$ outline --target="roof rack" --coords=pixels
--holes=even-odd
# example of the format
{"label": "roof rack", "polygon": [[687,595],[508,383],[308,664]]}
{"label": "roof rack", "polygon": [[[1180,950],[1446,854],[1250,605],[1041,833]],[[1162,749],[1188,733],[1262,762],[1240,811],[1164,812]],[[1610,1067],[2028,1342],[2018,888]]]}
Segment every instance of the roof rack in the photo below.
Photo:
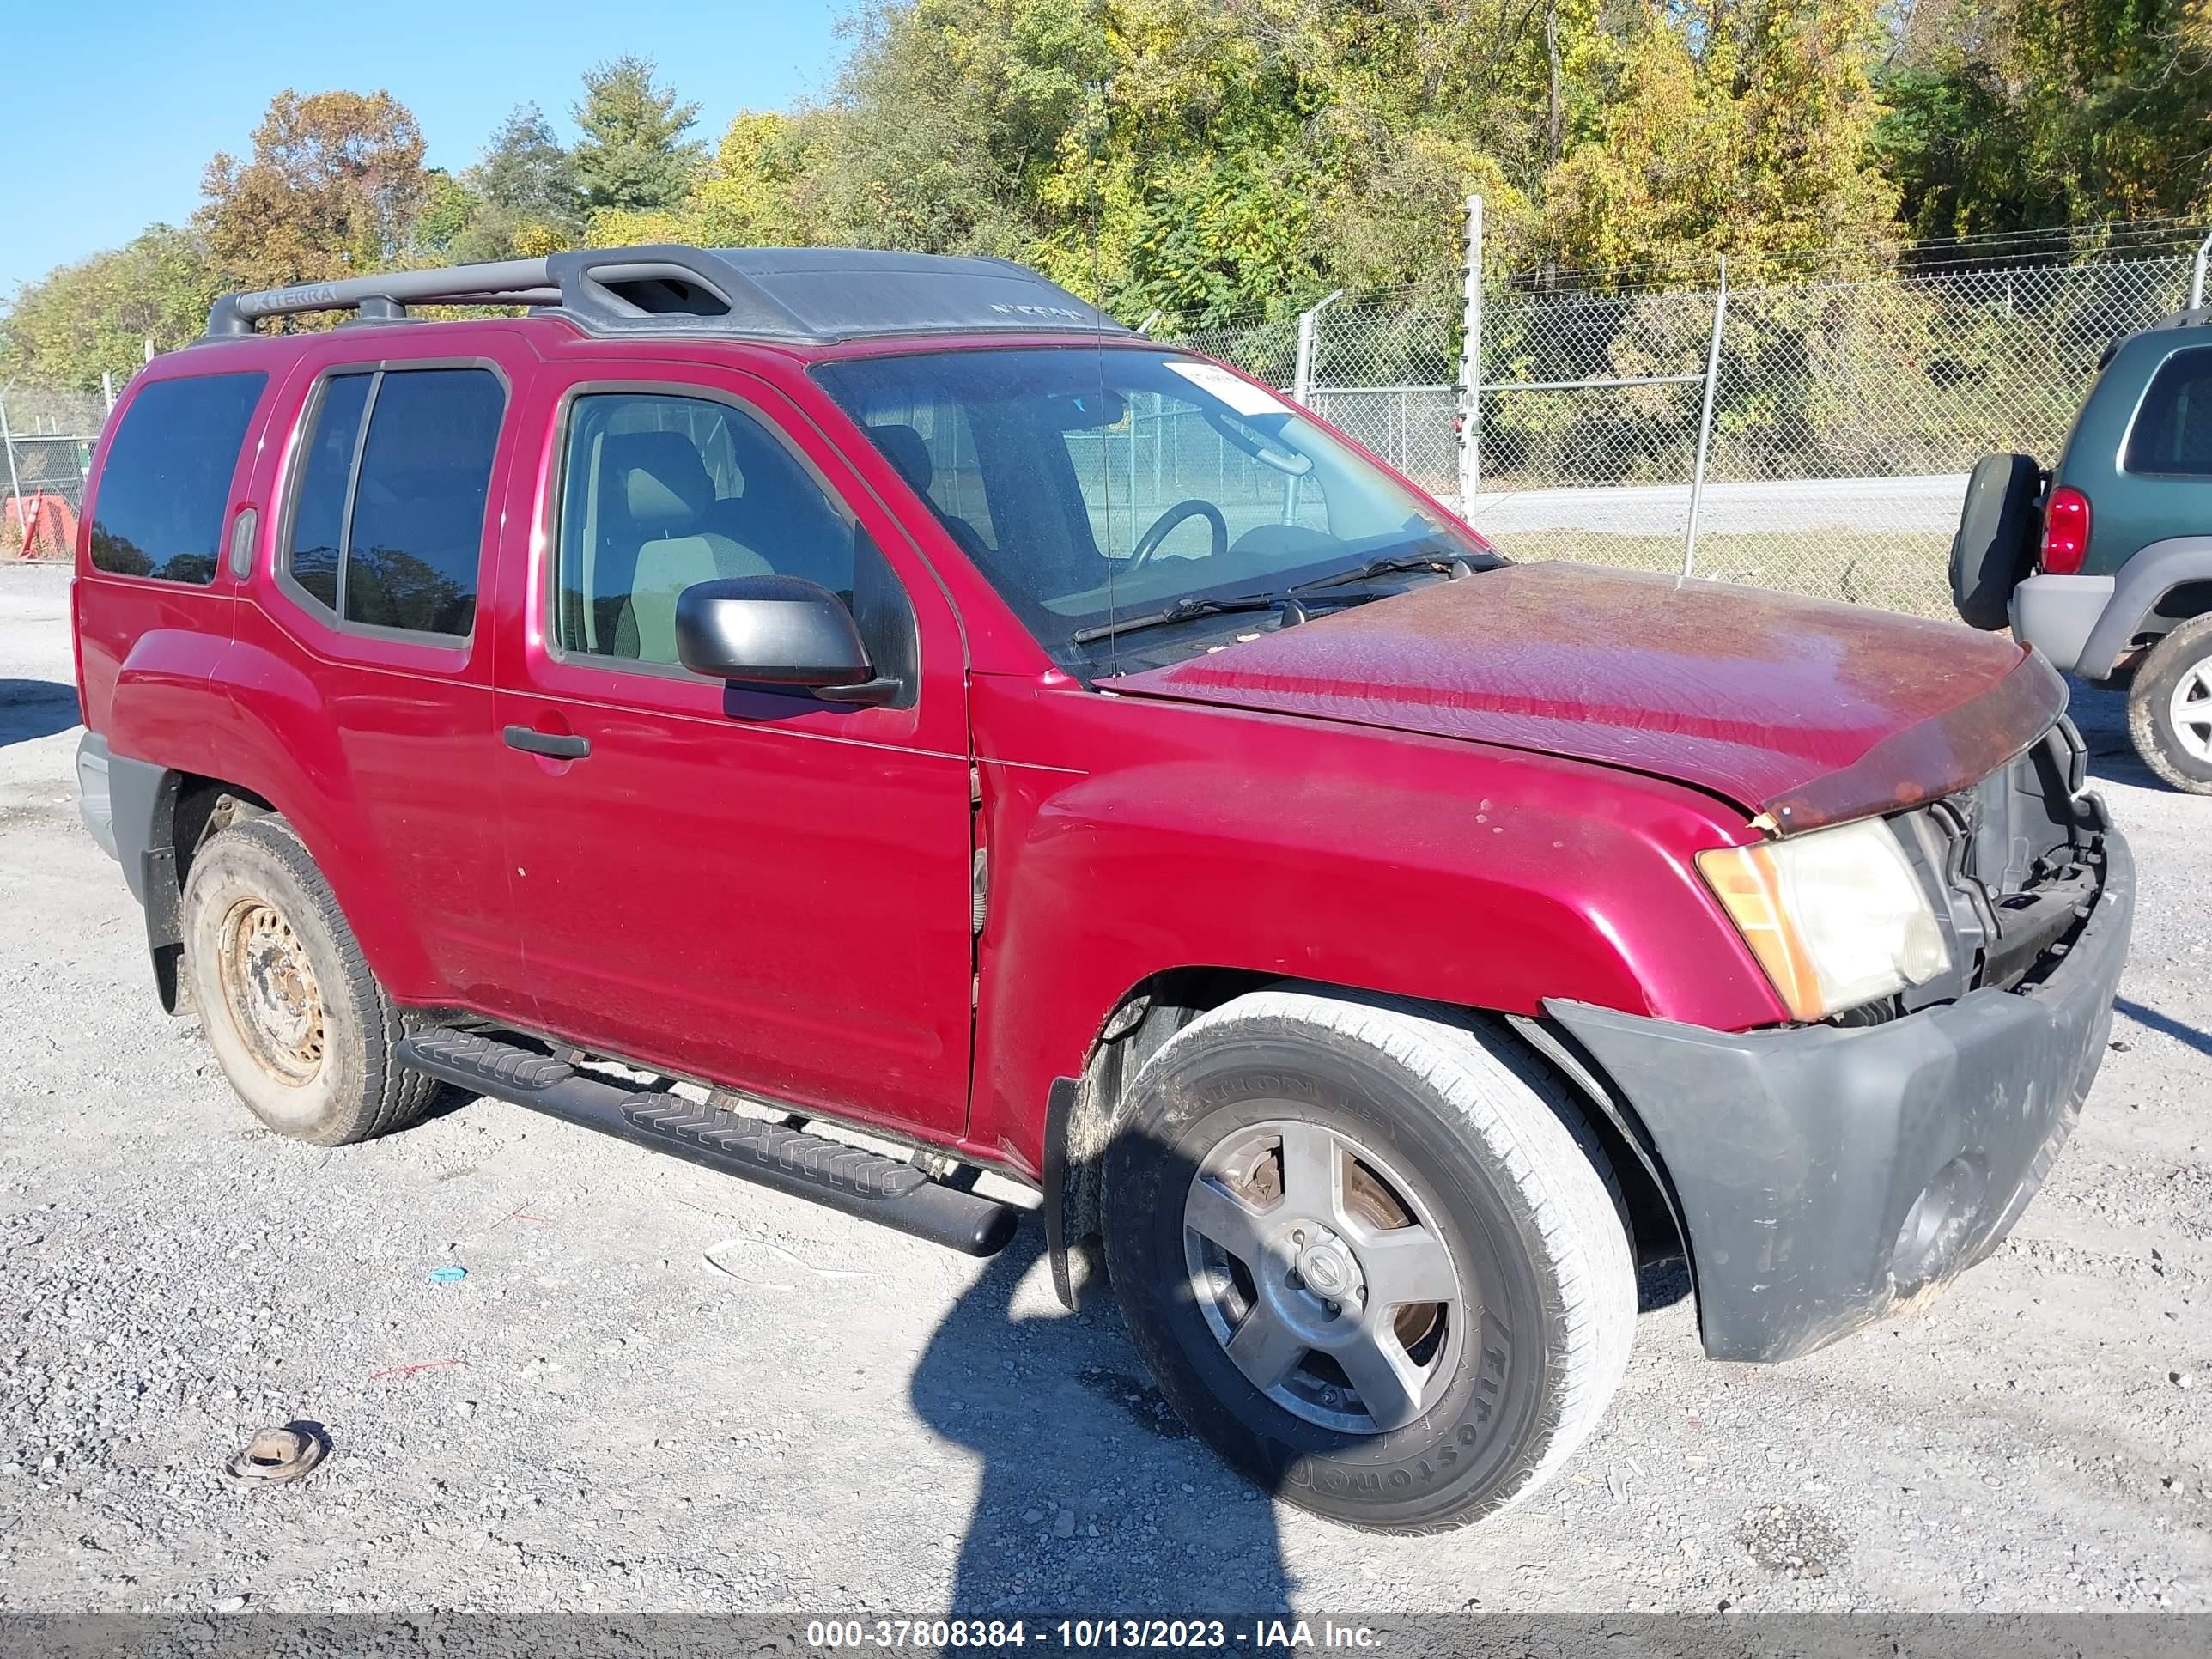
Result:
{"label": "roof rack", "polygon": [[1128,331],[1090,304],[1030,269],[1002,259],[836,249],[708,249],[670,244],[558,253],[544,258],[387,273],[222,296],[210,311],[206,337],[210,341],[251,335],[260,319],[349,309],[363,322],[404,320],[410,305],[522,306],[567,319],[589,334],[602,336],[713,336],[811,345],[892,335],[988,331],[1129,335]]}

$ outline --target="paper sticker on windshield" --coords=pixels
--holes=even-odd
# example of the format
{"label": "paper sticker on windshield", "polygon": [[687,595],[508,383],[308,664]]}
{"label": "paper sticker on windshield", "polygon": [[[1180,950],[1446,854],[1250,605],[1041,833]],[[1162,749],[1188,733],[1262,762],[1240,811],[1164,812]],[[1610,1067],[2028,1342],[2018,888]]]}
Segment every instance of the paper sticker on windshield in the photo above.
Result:
{"label": "paper sticker on windshield", "polygon": [[1220,400],[1237,414],[1248,416],[1291,414],[1290,407],[1267,390],[1249,382],[1218,366],[1209,363],[1176,361],[1166,363],[1168,368]]}

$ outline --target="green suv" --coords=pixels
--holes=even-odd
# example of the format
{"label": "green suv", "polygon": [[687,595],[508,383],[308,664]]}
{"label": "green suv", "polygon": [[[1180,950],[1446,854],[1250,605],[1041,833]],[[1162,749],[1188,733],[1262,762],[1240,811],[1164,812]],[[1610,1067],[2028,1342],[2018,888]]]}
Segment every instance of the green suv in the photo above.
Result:
{"label": "green suv", "polygon": [[2027,455],[1990,455],[1972,472],[1951,559],[1953,592],[1961,618],[1984,630],[2010,627],[2018,639],[2041,650],[2057,667],[2094,682],[2128,681],[2130,733],[2145,764],[2179,789],[2212,795],[2212,307],[2184,312],[2110,345],[2057,464],[2047,475]]}

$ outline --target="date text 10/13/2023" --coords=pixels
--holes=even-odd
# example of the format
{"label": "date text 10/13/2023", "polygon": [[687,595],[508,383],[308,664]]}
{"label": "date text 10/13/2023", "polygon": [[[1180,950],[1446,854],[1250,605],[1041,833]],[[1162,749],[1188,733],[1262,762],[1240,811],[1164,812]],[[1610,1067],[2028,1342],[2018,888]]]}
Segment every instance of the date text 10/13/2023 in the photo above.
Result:
{"label": "date text 10/13/2023", "polygon": [[1300,1619],[1142,1619],[982,1620],[948,1619],[811,1620],[805,1629],[807,1645],[823,1650],[884,1649],[930,1651],[1040,1649],[1077,1651],[1131,1650],[1226,1651],[1256,1655],[1322,1649],[1373,1650],[1382,1646],[1381,1633],[1369,1626]]}

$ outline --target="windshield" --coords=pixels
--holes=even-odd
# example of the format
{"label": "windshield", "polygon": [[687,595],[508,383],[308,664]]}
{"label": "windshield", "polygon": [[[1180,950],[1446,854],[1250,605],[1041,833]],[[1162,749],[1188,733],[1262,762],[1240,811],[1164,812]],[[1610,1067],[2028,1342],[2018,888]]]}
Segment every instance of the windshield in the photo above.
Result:
{"label": "windshield", "polygon": [[[1222,614],[1200,600],[1280,599],[1296,586],[1392,560],[1497,563],[1497,555],[1398,481],[1287,404],[1218,367],[1174,351],[1091,345],[944,352],[826,363],[814,371],[1061,665],[1089,676],[1177,659],[1203,648],[1223,631],[1258,626],[1250,614]],[[1336,605],[1376,596],[1346,583],[1306,599]]]}

